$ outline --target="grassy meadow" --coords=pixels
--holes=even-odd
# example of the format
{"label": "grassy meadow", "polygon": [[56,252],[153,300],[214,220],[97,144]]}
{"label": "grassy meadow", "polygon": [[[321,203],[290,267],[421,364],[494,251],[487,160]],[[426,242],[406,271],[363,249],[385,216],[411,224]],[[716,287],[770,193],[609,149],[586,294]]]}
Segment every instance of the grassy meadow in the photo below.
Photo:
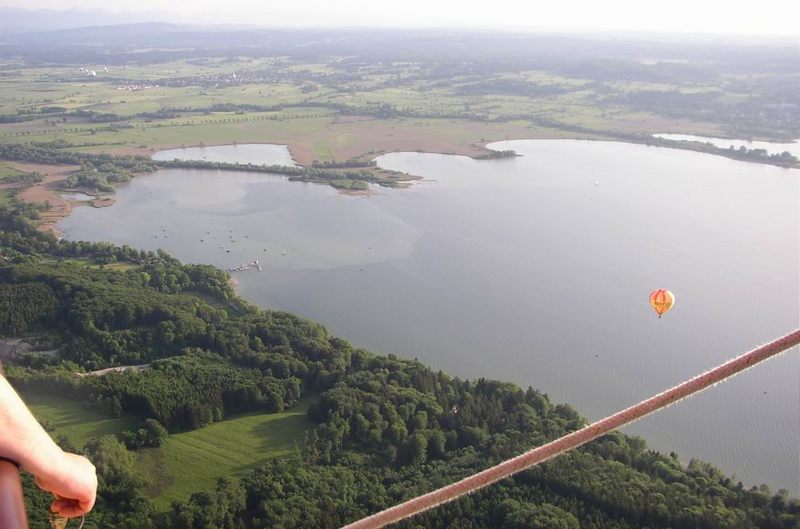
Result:
{"label": "grassy meadow", "polygon": [[26,392],[22,396],[36,418],[42,423],[46,425],[51,436],[55,438],[65,436],[75,447],[82,448],[89,439],[109,434],[118,435],[127,430],[135,430],[139,428],[141,423],[139,419],[132,417],[115,418],[110,415],[88,405],[80,402],[46,394]]}
{"label": "grassy meadow", "polygon": [[11,189],[5,188],[3,184],[7,183],[6,180],[10,177],[17,176],[21,173],[6,163],[0,163],[0,206],[10,204],[13,198],[15,191]]}
{"label": "grassy meadow", "polygon": [[13,167],[8,163],[4,163],[0,162],[0,184],[5,183],[7,178],[17,176],[21,174],[21,172]]}
{"label": "grassy meadow", "polygon": [[[192,431],[171,434],[164,446],[137,451],[141,475],[148,483],[148,492],[159,510],[167,510],[173,500],[186,500],[193,492],[212,489],[220,477],[240,477],[272,458],[296,453],[306,434],[314,425],[305,417],[311,399],[305,399],[293,408],[280,413],[252,413],[244,414]],[[27,392],[22,396],[36,418],[45,425],[53,438],[64,436],[79,449],[91,438],[110,434],[118,435],[127,430],[137,430],[141,425],[141,421],[133,417],[114,418],[101,411],[79,402],[50,395]]]}
{"label": "grassy meadow", "polygon": [[0,206],[11,205],[14,197],[14,193],[12,190],[4,189],[0,189]]}
{"label": "grassy meadow", "polygon": [[305,433],[314,425],[305,417],[310,401],[306,400],[286,411],[272,414],[250,413],[215,423],[202,429],[170,435],[165,445],[159,448],[141,450],[139,454],[141,474],[150,480],[149,491],[158,510],[167,510],[173,500],[186,500],[195,491],[212,489],[219,478],[224,477],[238,478],[272,458],[294,454],[302,443]]}

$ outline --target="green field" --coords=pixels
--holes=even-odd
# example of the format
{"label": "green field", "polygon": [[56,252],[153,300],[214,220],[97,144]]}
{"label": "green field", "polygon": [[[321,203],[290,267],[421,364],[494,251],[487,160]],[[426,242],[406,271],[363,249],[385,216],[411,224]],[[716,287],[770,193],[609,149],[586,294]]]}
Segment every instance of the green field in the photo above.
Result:
{"label": "green field", "polygon": [[[356,78],[345,86],[326,80],[325,76],[344,73],[338,62],[298,64],[280,57],[262,58],[233,57],[223,60],[209,57],[111,68],[92,81],[74,67],[28,68],[7,64],[11,74],[0,88],[0,115],[27,112],[52,104],[71,111],[114,112],[120,116],[116,123],[94,123],[74,117],[62,119],[44,118],[0,125],[0,142],[18,142],[64,140],[80,150],[113,151],[135,148],[140,155],[166,147],[257,142],[288,144],[300,165],[310,165],[313,160],[338,161],[396,150],[481,154],[480,143],[505,139],[554,137],[597,136],[616,131],[719,131],[715,125],[696,123],[688,129],[686,121],[669,119],[617,105],[597,106],[597,87],[592,78],[570,77],[539,70],[496,73],[485,79],[462,75],[450,76],[446,81],[429,79],[429,66],[421,63],[363,64]],[[184,77],[254,75],[265,68],[285,78],[278,82],[268,82],[257,76],[241,84],[166,86],[160,81]],[[531,87],[554,85],[565,87],[566,92],[543,96],[470,89],[481,82],[510,82],[526,83]],[[642,83],[609,83],[616,93],[682,87],[682,84]],[[569,125],[589,128],[583,135],[540,124],[539,118],[552,119]],[[212,111],[219,105],[259,105],[266,110]],[[181,109],[169,117],[136,116],[140,113],[167,109]],[[378,118],[369,115],[380,106],[387,106],[400,115]],[[347,116],[320,105],[342,105],[350,109]],[[691,90],[711,90],[715,85],[691,85]],[[281,104],[277,110],[265,109]],[[481,119],[466,119],[467,114]],[[99,65],[86,68],[101,70]]]}
{"label": "green field", "polygon": [[90,268],[100,268],[124,272],[125,271],[138,269],[139,266],[129,262],[114,262],[106,264],[99,264],[92,259],[84,258],[43,257],[39,260],[44,263],[53,264],[57,263]]}
{"label": "green field", "polygon": [[195,301],[199,300],[216,309],[222,309],[232,315],[237,313],[235,309],[232,308],[230,304],[210,294],[197,290],[184,290],[177,296],[189,298]]}
{"label": "green field", "polygon": [[[7,163],[0,163],[0,185],[7,183],[6,180],[9,177],[14,177],[18,176],[22,173]],[[15,190],[6,188],[4,189],[0,189],[0,206],[6,205],[10,204],[15,194]]]}
{"label": "green field", "polygon": [[[686,73],[682,76],[656,77],[639,71],[639,78],[617,78],[591,70],[571,73],[527,68],[487,71],[483,76],[460,66],[444,77],[434,64],[426,62],[364,62],[355,70],[339,57],[305,63],[283,57],[201,57],[117,66],[102,65],[27,67],[12,59],[0,63],[7,73],[0,87],[0,115],[21,115],[27,119],[6,121],[0,125],[0,143],[64,141],[77,151],[148,155],[163,148],[243,143],[272,143],[288,145],[296,163],[308,167],[317,162],[341,162],[353,159],[371,159],[380,154],[395,151],[417,151],[479,156],[487,154],[485,144],[498,140],[556,138],[603,139],[660,132],[680,132],[719,137],[732,127],[727,117],[727,106],[742,103],[750,93],[727,77],[713,78]],[[753,110],[749,115],[754,137],[774,129],[773,122],[764,128],[762,111]],[[714,112],[697,112],[695,99],[684,96],[704,94],[717,99]],[[345,177],[324,182],[340,189],[362,189],[366,185]],[[0,190],[0,204],[13,200],[7,191]]]}
{"label": "green field", "polygon": [[17,176],[21,174],[21,172],[13,167],[6,163],[0,163],[0,183],[3,183],[5,179],[11,176]]}
{"label": "green field", "polygon": [[130,270],[134,270],[139,268],[139,266],[135,264],[126,262],[115,262],[102,265],[94,265],[105,269],[118,271],[122,272]]}
{"label": "green field", "polygon": [[12,201],[15,193],[11,190],[5,189],[0,189],[0,206],[10,205]]}
{"label": "green field", "polygon": [[34,415],[41,422],[47,424],[50,435],[54,438],[65,436],[78,448],[82,447],[90,438],[111,434],[120,434],[124,431],[138,429],[141,423],[137,418],[131,417],[114,418],[103,412],[80,402],[46,394],[27,392],[22,395]]}
{"label": "green field", "polygon": [[271,458],[293,454],[302,442],[305,433],[314,425],[305,417],[310,401],[306,400],[286,412],[269,414],[250,413],[216,423],[202,429],[170,435],[165,445],[159,448],[141,450],[139,466],[145,479],[151,482],[149,492],[158,511],[166,511],[173,500],[186,500],[194,492],[213,489],[216,482],[220,477],[239,477]]}
{"label": "green field", "polygon": [[[271,458],[293,454],[302,442],[305,434],[313,425],[305,416],[311,400],[307,399],[283,413],[249,413],[216,423],[202,429],[170,435],[164,447],[138,450],[140,475],[149,483],[148,491],[158,510],[166,511],[174,500],[186,500],[194,492],[212,489],[219,477],[239,477]],[[64,435],[77,447],[81,447],[91,438],[111,434],[118,435],[125,431],[139,429],[141,422],[133,417],[113,418],[102,412],[79,402],[50,395],[27,392],[22,396],[37,419],[48,426],[49,434],[55,438]]]}

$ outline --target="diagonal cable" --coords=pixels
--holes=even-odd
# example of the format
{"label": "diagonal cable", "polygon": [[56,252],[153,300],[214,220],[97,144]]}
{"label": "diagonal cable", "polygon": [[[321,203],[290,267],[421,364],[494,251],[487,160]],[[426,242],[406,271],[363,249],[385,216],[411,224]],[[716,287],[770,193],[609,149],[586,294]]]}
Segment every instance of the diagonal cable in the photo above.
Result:
{"label": "diagonal cable", "polygon": [[413,516],[478,490],[582,445],[689,396],[695,394],[752,366],[800,343],[800,328],[782,337],[772,341],[663,392],[569,434],[454,483],[415,498],[345,526],[341,529],[377,529]]}

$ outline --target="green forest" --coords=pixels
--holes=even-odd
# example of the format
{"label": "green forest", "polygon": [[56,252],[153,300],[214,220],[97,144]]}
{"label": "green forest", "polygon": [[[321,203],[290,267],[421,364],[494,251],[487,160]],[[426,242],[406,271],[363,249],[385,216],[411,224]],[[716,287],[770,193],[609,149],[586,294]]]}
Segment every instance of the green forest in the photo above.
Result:
{"label": "green forest", "polygon": [[[93,438],[76,447],[68,437],[57,437],[64,448],[85,453],[97,466],[100,483],[98,507],[86,518],[86,528],[334,528],[472,473],[585,425],[585,419],[568,404],[556,404],[538,390],[490,380],[461,380],[416,362],[372,353],[331,335],[323,326],[287,313],[260,309],[237,297],[223,271],[210,266],[184,264],[163,252],[149,252],[112,244],[65,241],[34,229],[38,208],[14,202],[0,208],[0,336],[36,339],[44,349],[58,349],[58,355],[30,352],[5,359],[6,376],[21,393],[47,394],[91,408],[107,416],[136,418],[129,430]],[[800,528],[800,500],[766,486],[747,488],[709,464],[651,450],[642,439],[616,433],[468,497],[397,525],[401,528],[563,529],[785,529]],[[172,435],[193,431],[248,413],[272,414],[284,411],[302,400],[310,402],[306,414],[310,426],[291,454],[274,458],[236,477],[222,477],[212,489],[200,490],[164,509],[155,507],[151,477],[136,467],[139,455],[167,443]],[[44,527],[49,499],[25,476],[26,499],[32,527]],[[129,364],[143,367],[93,377],[89,371]]]}

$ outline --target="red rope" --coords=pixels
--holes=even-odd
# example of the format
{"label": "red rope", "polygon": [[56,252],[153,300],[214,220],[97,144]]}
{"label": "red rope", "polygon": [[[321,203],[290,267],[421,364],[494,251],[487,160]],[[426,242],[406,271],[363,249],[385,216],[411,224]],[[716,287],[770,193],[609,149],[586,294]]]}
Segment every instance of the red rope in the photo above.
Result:
{"label": "red rope", "polygon": [[670,389],[576,431],[459,481],[405,502],[343,527],[342,529],[377,529],[410,517],[478,490],[582,445],[618,428],[663,408],[684,398],[699,392],[758,363],[800,343],[800,329],[795,331],[729,361]]}

